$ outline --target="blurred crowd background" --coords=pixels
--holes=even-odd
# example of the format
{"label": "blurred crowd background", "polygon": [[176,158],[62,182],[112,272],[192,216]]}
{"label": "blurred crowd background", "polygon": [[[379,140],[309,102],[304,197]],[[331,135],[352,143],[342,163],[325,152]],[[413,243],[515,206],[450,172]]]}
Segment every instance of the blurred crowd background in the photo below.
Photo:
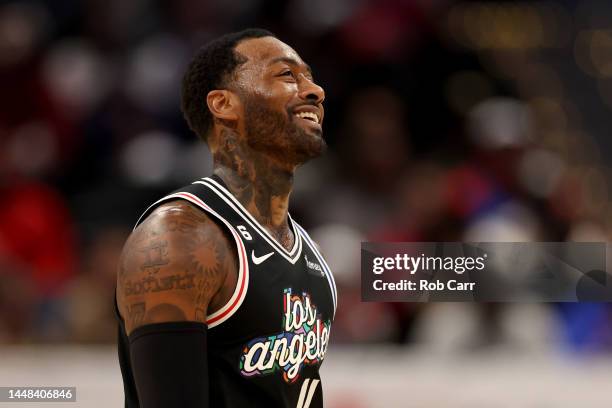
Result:
{"label": "blurred crowd background", "polygon": [[337,346],[365,343],[420,345],[436,351],[468,351],[499,347],[554,350],[573,354],[612,351],[612,308],[607,304],[392,304],[360,302],[360,241],[608,241],[612,235],[612,207],[609,195],[612,137],[612,3],[605,1],[518,2],[514,1],[301,0],[281,1],[245,0],[20,0],[0,3],[0,343],[115,343],[116,327],[112,309],[117,259],[135,220],[150,203],[177,187],[210,174],[212,166],[207,148],[189,131],[179,109],[179,83],[186,65],[200,45],[221,34],[249,27],[264,27],[295,48],[313,68],[316,80],[327,90],[325,136],[330,147],[328,154],[298,170],[290,211],[320,244],[336,276],[340,303],[331,341]]}

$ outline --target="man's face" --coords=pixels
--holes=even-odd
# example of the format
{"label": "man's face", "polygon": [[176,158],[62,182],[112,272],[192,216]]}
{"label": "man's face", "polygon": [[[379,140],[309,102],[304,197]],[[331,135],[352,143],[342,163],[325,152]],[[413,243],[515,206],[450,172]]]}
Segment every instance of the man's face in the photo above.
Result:
{"label": "man's face", "polygon": [[326,146],[322,133],[324,90],[315,84],[310,69],[292,48],[272,36],[242,41],[237,45],[236,51],[248,59],[238,67],[235,74],[236,87],[243,105],[242,125],[247,137],[248,144],[254,149],[265,152],[284,161],[299,164],[322,153]]}

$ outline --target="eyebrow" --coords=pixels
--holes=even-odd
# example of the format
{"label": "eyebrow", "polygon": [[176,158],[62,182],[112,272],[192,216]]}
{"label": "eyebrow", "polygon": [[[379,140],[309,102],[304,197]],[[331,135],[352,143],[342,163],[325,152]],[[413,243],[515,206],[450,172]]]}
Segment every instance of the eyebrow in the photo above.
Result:
{"label": "eyebrow", "polygon": [[308,64],[304,63],[303,64],[299,62],[295,59],[287,57],[279,57],[272,59],[268,65],[272,65],[279,62],[283,62],[288,64],[291,65],[298,66],[303,65],[310,75],[311,77],[313,76],[311,67]]}

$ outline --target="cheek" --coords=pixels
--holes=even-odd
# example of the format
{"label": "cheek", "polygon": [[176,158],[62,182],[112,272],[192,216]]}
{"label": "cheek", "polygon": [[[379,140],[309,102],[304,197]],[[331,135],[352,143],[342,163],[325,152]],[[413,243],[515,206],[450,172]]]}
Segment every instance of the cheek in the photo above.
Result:
{"label": "cheek", "polygon": [[266,88],[254,96],[256,96],[255,100],[263,105],[263,108],[277,112],[287,113],[292,100],[291,91],[287,86],[277,86],[273,88]]}
{"label": "cheek", "polygon": [[297,94],[297,83],[283,80],[276,77],[265,78],[261,81],[255,82],[252,84],[254,91],[260,94],[261,96],[272,99],[290,99]]}
{"label": "cheek", "polygon": [[244,93],[240,99],[246,104],[245,109],[251,118],[256,119],[253,115],[261,114],[263,112],[268,111],[282,114],[286,117],[297,90],[297,85],[292,83],[275,79],[269,79],[265,80],[259,80],[246,84],[242,88]]}

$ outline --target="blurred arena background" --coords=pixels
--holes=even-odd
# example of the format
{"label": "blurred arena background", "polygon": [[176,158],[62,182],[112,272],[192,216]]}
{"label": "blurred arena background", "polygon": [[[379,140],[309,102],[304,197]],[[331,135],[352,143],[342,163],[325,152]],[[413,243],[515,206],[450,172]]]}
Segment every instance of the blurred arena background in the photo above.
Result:
{"label": "blurred arena background", "polygon": [[609,241],[612,234],[610,187],[612,144],[612,3],[608,1],[519,2],[515,1],[303,0],[165,0],[35,0],[0,2],[0,332],[0,386],[50,385],[77,386],[78,407],[121,407],[123,392],[114,347],[116,332],[112,303],[117,259],[124,240],[143,208],[168,191],[211,172],[211,157],[184,123],[179,108],[179,84],[184,68],[198,46],[221,33],[254,26],[268,28],[303,55],[327,93],[325,135],[330,147],[329,154],[298,171],[291,214],[312,232],[329,259],[339,287],[340,303],[332,337],[333,347],[323,367],[328,408],[409,407],[609,407],[612,403],[612,309],[609,304],[380,304],[360,302],[359,254],[361,241]]}

